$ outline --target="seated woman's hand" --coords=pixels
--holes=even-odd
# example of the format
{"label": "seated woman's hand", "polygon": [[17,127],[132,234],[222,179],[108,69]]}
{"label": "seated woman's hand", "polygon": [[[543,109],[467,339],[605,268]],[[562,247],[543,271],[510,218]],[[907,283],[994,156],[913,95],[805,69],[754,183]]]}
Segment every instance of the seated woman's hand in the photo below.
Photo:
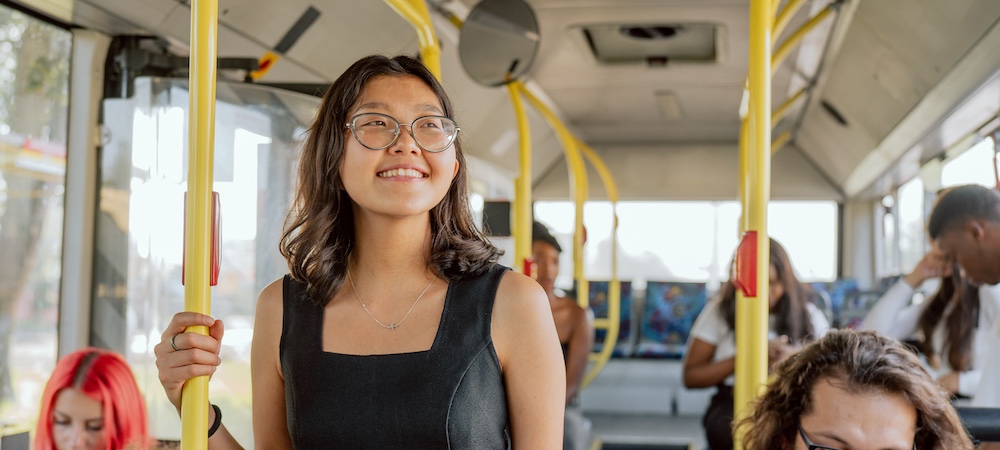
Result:
{"label": "seated woman's hand", "polygon": [[[224,329],[223,322],[202,314],[191,312],[176,313],[161,337],[161,341],[154,348],[159,379],[170,402],[179,410],[181,406],[181,394],[184,383],[189,379],[199,376],[212,375],[221,362],[219,355]],[[184,331],[191,326],[209,326],[209,336]]]}
{"label": "seated woman's hand", "polygon": [[782,361],[783,361],[795,353],[800,349],[799,346],[789,344],[787,336],[782,336],[777,339],[773,339],[768,342],[768,362],[769,368]]}

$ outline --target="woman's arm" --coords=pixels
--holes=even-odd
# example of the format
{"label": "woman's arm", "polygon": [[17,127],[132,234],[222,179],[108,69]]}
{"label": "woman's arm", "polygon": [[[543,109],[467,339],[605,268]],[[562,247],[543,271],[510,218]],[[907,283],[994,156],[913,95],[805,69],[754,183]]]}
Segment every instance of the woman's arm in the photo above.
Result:
{"label": "woman's arm", "polygon": [[589,309],[579,308],[576,312],[575,322],[569,344],[567,355],[567,365],[566,369],[567,375],[566,401],[567,405],[578,393],[587,367],[588,358],[592,348],[594,339],[593,314]]}
{"label": "woman's arm", "polygon": [[878,299],[875,305],[867,314],[859,329],[864,330],[871,330],[881,335],[899,340],[906,339],[916,332],[923,309],[931,302],[927,301],[914,305],[909,303],[915,289],[906,280],[902,279],[897,282]]}
{"label": "woman's arm", "polygon": [[686,388],[704,388],[717,385],[735,372],[735,357],[728,358],[723,360],[712,362],[716,346],[697,338],[692,338],[689,343],[684,363],[683,380]]}
{"label": "woman's arm", "polygon": [[565,404],[566,372],[553,319],[546,295],[535,281],[521,274],[508,272],[502,278],[496,297],[493,313],[491,333],[504,377],[513,445],[513,449],[561,449],[563,420]]}
{"label": "woman's arm", "polygon": [[[211,376],[222,361],[218,356],[225,327],[221,321],[202,314],[191,312],[182,312],[175,315],[161,337],[161,342],[154,347],[159,378],[168,399],[180,413],[182,387],[188,379],[198,376]],[[222,424],[209,440],[209,449],[214,450],[243,449]],[[186,328],[192,326],[209,326],[209,335],[185,332]],[[215,421],[215,411],[206,403],[205,408],[209,410],[209,426]]]}
{"label": "woman's arm", "polygon": [[253,410],[252,412],[255,448],[264,449],[292,449],[291,440],[288,432],[286,416],[284,382],[279,359],[279,346],[282,329],[283,311],[283,282],[279,279],[266,287],[258,298],[251,351],[251,363]]}
{"label": "woman's arm", "polygon": [[950,275],[950,265],[939,251],[933,250],[923,257],[912,271],[897,282],[878,300],[876,304],[866,316],[860,328],[864,330],[872,330],[882,335],[899,340],[906,339],[917,331],[918,323],[923,310],[930,302],[925,302],[919,305],[910,305],[910,299],[915,289],[928,279]]}

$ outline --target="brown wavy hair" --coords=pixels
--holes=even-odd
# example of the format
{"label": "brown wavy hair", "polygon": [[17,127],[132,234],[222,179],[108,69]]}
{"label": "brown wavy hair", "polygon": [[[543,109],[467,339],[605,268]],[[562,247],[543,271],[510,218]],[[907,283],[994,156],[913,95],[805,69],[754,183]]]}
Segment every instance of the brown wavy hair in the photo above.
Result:
{"label": "brown wavy hair", "polygon": [[[321,306],[329,302],[345,280],[348,257],[354,248],[355,236],[352,200],[345,189],[340,174],[348,131],[345,125],[350,119],[349,115],[371,79],[380,76],[413,76],[424,82],[435,94],[441,103],[444,115],[452,118],[454,110],[443,87],[422,63],[408,56],[385,57],[378,54],[359,59],[339,77],[325,94],[301,154],[295,198],[288,214],[280,244],[280,252],[287,260],[292,277],[307,284],[307,296]],[[483,272],[496,263],[502,253],[475,227],[469,207],[467,187],[467,166],[460,140],[454,143],[459,168],[446,195],[430,212],[431,238],[428,264],[440,276],[452,281]]]}
{"label": "brown wavy hair", "polygon": [[[815,335],[806,302],[810,301],[808,296],[811,291],[800,283],[794,273],[790,260],[786,251],[775,239],[770,238],[769,252],[770,256],[770,263],[775,269],[784,289],[784,293],[775,306],[773,312],[776,318],[775,331],[780,335],[787,335],[791,343],[799,343]],[[725,282],[720,289],[721,300],[720,313],[731,330],[735,330],[735,322],[736,318],[735,307],[736,288],[732,280]]]}
{"label": "brown wavy hair", "polygon": [[973,445],[950,402],[948,393],[931,378],[914,354],[897,341],[880,336],[871,331],[836,330],[828,332],[824,337],[777,365],[775,375],[763,395],[752,404],[746,417],[734,425],[734,429],[745,427],[742,441],[745,450],[792,449],[797,435],[801,417],[812,411],[812,389],[819,379],[839,380],[848,391],[857,393],[884,392],[902,395],[917,410],[916,448],[920,450],[972,450]]}
{"label": "brown wavy hair", "polygon": [[[940,288],[929,301],[918,322],[918,326],[922,336],[918,343],[918,349],[926,355],[931,366],[937,369],[940,365],[940,357],[933,347],[933,335],[938,324],[943,321],[946,334],[941,351],[942,356],[946,354],[951,368],[956,371],[965,371],[970,369],[974,342],[974,332],[979,320],[980,297],[978,289],[961,276],[959,268],[955,266],[952,271],[952,276],[942,278]],[[954,305],[947,316],[943,315],[949,303]]]}

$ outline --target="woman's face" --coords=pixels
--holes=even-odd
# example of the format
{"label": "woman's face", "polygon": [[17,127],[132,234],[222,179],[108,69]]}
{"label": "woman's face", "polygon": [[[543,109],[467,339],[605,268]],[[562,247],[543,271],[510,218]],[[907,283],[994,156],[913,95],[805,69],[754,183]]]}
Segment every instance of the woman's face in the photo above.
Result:
{"label": "woman's face", "polygon": [[874,392],[852,393],[842,388],[842,383],[823,378],[818,380],[812,390],[812,410],[800,418],[801,433],[796,437],[794,450],[808,450],[803,435],[814,445],[836,449],[865,450],[913,450],[917,420],[917,411],[901,394],[886,392]]}
{"label": "woman's face", "polygon": [[777,270],[774,265],[770,265],[769,280],[769,308],[773,309],[784,294],[785,292],[784,286]]}
{"label": "woman's face", "polygon": [[75,388],[67,388],[60,391],[57,395],[52,410],[51,422],[53,439],[57,450],[102,450],[106,448],[106,438],[102,404]]}
{"label": "woman's face", "polygon": [[384,150],[372,150],[361,145],[349,129],[345,127],[345,151],[340,171],[345,188],[357,207],[357,212],[397,217],[402,217],[425,213],[437,205],[446,194],[459,168],[454,144],[439,153],[426,152],[414,142],[408,125],[421,116],[444,115],[443,107],[432,89],[417,77],[408,76],[378,76],[368,81],[349,117],[362,113],[379,113],[389,115],[403,125],[395,142]]}
{"label": "woman's face", "polygon": [[532,245],[532,257],[536,266],[537,272],[537,281],[547,293],[551,294],[554,288],[554,282],[559,272],[559,261],[560,253],[554,246],[542,241],[535,241]]}

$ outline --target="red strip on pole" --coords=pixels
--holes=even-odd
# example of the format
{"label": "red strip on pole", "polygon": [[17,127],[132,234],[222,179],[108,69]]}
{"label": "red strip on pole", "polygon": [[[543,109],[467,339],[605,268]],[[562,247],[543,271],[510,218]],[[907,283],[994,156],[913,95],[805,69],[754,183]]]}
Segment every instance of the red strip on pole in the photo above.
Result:
{"label": "red strip on pole", "polygon": [[735,264],[735,274],[734,285],[743,291],[744,296],[753,298],[757,297],[757,231],[747,231],[744,234],[738,247]]}

